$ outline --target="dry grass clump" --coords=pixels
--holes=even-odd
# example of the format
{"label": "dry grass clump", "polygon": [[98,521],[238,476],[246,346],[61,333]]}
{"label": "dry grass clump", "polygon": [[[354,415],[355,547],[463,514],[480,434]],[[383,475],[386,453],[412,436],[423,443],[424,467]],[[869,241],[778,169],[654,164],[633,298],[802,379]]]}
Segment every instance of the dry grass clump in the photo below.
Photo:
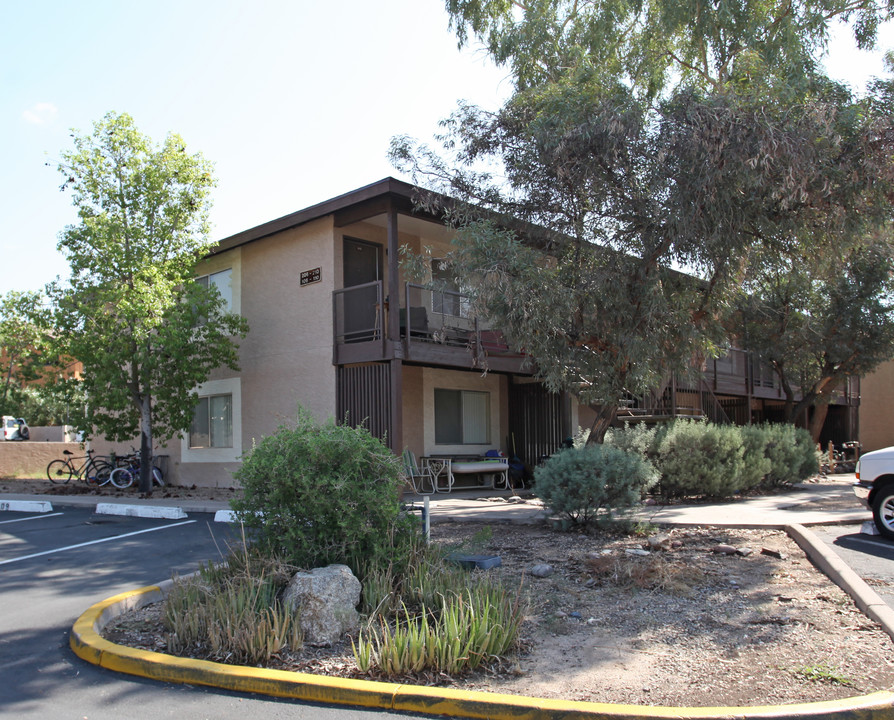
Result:
{"label": "dry grass clump", "polygon": [[688,595],[692,588],[705,582],[706,575],[702,569],[659,555],[652,554],[647,556],[608,554],[590,558],[585,563],[586,569],[594,579],[603,584],[610,584],[623,589],[632,588],[683,595]]}

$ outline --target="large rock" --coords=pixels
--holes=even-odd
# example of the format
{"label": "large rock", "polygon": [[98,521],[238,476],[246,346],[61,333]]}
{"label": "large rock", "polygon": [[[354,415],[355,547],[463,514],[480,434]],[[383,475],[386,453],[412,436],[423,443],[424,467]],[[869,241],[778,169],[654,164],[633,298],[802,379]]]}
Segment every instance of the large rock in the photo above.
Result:
{"label": "large rock", "polygon": [[359,615],[356,608],[360,598],[361,584],[347,566],[336,564],[306,572],[299,572],[291,580],[284,593],[283,600],[286,606],[297,611],[305,642],[314,645],[330,645],[339,641],[344,633],[357,630],[359,626]]}

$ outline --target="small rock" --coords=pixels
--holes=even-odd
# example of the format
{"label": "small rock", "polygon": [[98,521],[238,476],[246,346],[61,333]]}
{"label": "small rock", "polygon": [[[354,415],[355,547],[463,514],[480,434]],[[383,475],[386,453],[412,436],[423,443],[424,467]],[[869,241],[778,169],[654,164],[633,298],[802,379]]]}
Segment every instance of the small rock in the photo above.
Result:
{"label": "small rock", "polygon": [[596,625],[598,622],[596,618],[592,617],[591,617],[587,619],[586,624],[590,626]]}
{"label": "small rock", "polygon": [[670,548],[670,536],[663,534],[648,537],[648,546],[653,550],[666,550]]}
{"label": "small rock", "polygon": [[629,555],[640,556],[648,556],[651,554],[649,551],[638,548],[629,548],[625,550],[625,554]]}
{"label": "small rock", "polygon": [[753,548],[739,548],[736,552],[739,556],[746,557],[753,553]]}
{"label": "small rock", "polygon": [[513,504],[522,504],[527,503],[525,499],[519,496],[511,496],[506,498],[506,502]]}
{"label": "small rock", "polygon": [[539,578],[545,578],[550,576],[555,572],[552,566],[548,564],[538,564],[529,569],[529,573],[533,576]]}
{"label": "small rock", "polygon": [[675,540],[671,542],[671,548],[676,549],[682,548],[685,544],[681,541],[679,540]]}
{"label": "small rock", "polygon": [[555,616],[558,618],[564,618],[568,616],[566,612],[559,610],[560,611],[556,611]]}
{"label": "small rock", "polygon": [[590,578],[584,583],[585,587],[591,588],[595,586],[596,584],[596,580],[592,578]]}
{"label": "small rock", "polygon": [[721,543],[711,548],[711,552],[717,554],[731,555],[737,552],[736,548],[730,545]]}
{"label": "small rock", "polygon": [[785,559],[785,555],[780,551],[767,548],[762,548],[761,553],[763,555],[765,555],[779,559]]}
{"label": "small rock", "polygon": [[582,615],[581,613],[577,611],[572,611],[574,612],[569,613],[569,617],[577,619],[582,619]]}

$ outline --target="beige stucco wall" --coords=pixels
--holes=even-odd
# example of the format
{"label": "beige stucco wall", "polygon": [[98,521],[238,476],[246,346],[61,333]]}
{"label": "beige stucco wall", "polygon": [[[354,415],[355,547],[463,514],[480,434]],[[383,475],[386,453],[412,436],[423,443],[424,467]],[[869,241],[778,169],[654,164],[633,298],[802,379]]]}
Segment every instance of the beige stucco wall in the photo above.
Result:
{"label": "beige stucco wall", "polygon": [[[33,478],[46,479],[46,467],[52,460],[64,458],[63,451],[67,450],[80,457],[85,454],[79,443],[61,442],[0,441],[0,478]],[[74,463],[76,468],[82,464],[84,460],[79,460]]]}
{"label": "beige stucco wall", "polygon": [[425,435],[424,431],[425,411],[424,374],[422,367],[404,365],[402,385],[403,389],[402,403],[403,415],[403,446],[411,451],[418,458],[425,454]]}
{"label": "beige stucco wall", "polygon": [[[221,462],[215,450],[190,450],[184,441],[175,440],[161,451],[169,455],[168,466],[172,483],[228,487],[235,484],[232,474],[240,465],[238,459],[263,437],[295,418],[299,403],[321,421],[335,414],[335,369],[332,363],[332,292],[341,282],[341,263],[336,260],[333,221],[327,217],[249,244],[213,258],[213,271],[235,264],[239,267],[238,287],[234,271],[234,304],[249,324],[249,334],[240,344],[239,359],[240,370],[218,369],[208,381],[234,393],[234,447]],[[300,286],[301,271],[321,268],[321,281]]]}
{"label": "beige stucco wall", "polygon": [[894,361],[889,361],[880,366],[876,371],[861,379],[860,388],[859,425],[859,437],[863,452],[894,446]]}

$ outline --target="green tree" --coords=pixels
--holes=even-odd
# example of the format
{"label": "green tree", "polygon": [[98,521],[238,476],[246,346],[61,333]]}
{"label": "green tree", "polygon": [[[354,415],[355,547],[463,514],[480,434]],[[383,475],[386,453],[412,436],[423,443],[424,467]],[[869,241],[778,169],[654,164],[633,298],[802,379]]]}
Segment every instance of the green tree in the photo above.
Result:
{"label": "green tree", "polygon": [[496,113],[465,105],[443,123],[438,152],[399,137],[392,143],[392,160],[419,183],[459,201],[441,204],[434,193],[419,200],[444,212],[459,232],[450,261],[473,293],[478,312],[502,328],[513,345],[531,356],[537,373],[551,390],[565,390],[599,409],[588,442],[600,442],[622,396],[658,388],[671,370],[679,371],[718,351],[723,311],[757,257],[813,251],[814,242],[843,248],[889,220],[894,180],[891,93],[879,84],[863,99],[823,77],[819,63],[832,20],[850,20],[861,45],[872,46],[877,24],[889,11],[870,2],[793,4],[602,1],[583,3],[572,0],[446,0],[461,45],[473,37],[483,41],[495,60],[512,68],[516,94]]}
{"label": "green tree", "polygon": [[730,331],[774,369],[786,398],[786,420],[794,424],[807,408],[814,407],[809,427],[813,441],[818,442],[830,402],[847,377],[865,375],[894,356],[894,243],[887,227],[882,234],[872,236],[840,254],[833,251],[834,246],[792,258],[775,256],[758,264],[755,272],[744,284],[729,325]]}
{"label": "green tree", "polygon": [[248,331],[243,319],[226,311],[219,293],[193,282],[195,264],[210,248],[207,219],[213,183],[212,165],[199,154],[189,155],[182,139],[172,133],[158,146],[138,131],[130,115],[109,113],[88,135],[74,135],[74,150],[63,154],[60,169],[66,179],[62,189],[71,189],[80,221],[61,232],[59,247],[72,266],[68,285],[51,285],[58,338],[66,354],[83,362],[83,387],[89,402],[84,431],[96,431],[117,442],[140,436],[141,492],[151,493],[150,462],[154,440],[167,440],[189,428],[196,400],[195,388],[218,366],[236,367],[238,346],[235,339]]}
{"label": "green tree", "polygon": [[865,49],[875,45],[878,24],[890,18],[892,3],[873,0],[813,0],[801,3],[754,0],[720,0],[708,3],[697,0],[599,0],[591,3],[578,0],[446,0],[446,7],[461,46],[478,38],[498,64],[509,66],[519,90],[561,79],[570,70],[597,73],[606,85],[622,84],[632,88],[639,99],[652,100],[670,87],[718,90],[737,82],[758,82],[772,84],[778,92],[784,86],[799,85],[818,70],[834,21],[849,23],[858,46]]}
{"label": "green tree", "polygon": [[20,406],[24,399],[22,392],[28,385],[52,376],[57,364],[49,349],[46,318],[48,313],[44,296],[38,292],[27,292],[11,291],[0,299],[0,375],[0,408],[3,414],[22,415]]}
{"label": "green tree", "polygon": [[[449,260],[472,293],[477,312],[504,330],[511,345],[531,356],[537,373],[553,391],[566,391],[599,409],[588,442],[601,442],[625,393],[639,394],[660,386],[671,370],[681,372],[714,352],[723,339],[721,313],[755,257],[772,253],[809,252],[810,241],[841,246],[889,218],[894,177],[892,115],[832,84],[816,87],[813,96],[794,104],[738,91],[679,91],[650,108],[636,99],[630,88],[605,89],[602,78],[580,73],[519,92],[496,114],[465,106],[445,123],[443,150],[435,152],[399,137],[392,145],[392,159],[420,182],[460,202],[443,204],[434,193],[419,200],[444,212],[458,232]],[[808,235],[808,228],[823,227],[821,237]],[[684,267],[694,278],[673,271]]]}

